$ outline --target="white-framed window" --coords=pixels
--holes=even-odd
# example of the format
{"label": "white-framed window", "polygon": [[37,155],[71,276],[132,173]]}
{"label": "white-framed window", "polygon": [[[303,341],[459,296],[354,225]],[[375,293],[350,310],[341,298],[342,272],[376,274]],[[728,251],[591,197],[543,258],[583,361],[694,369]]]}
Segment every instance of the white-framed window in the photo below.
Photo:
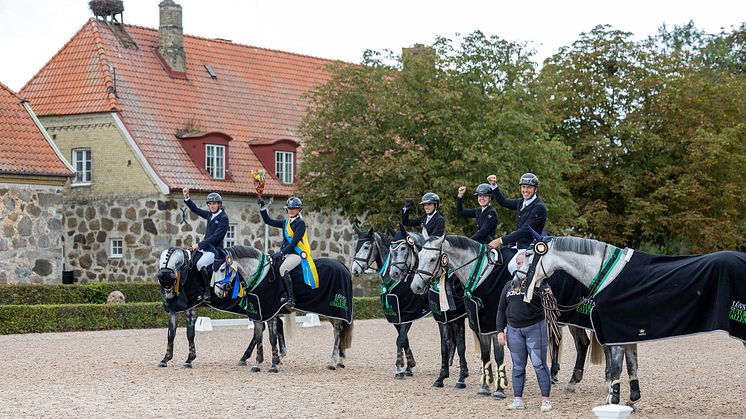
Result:
{"label": "white-framed window", "polygon": [[119,238],[111,238],[110,241],[110,258],[119,258],[123,257],[123,239]]}
{"label": "white-framed window", "polygon": [[236,225],[234,224],[229,224],[228,229],[226,235],[224,239],[224,247],[232,247],[236,245]]}
{"label": "white-framed window", "polygon": [[219,145],[206,144],[206,154],[205,167],[208,173],[215,179],[225,179],[225,146]]}
{"label": "white-framed window", "polygon": [[285,151],[275,151],[276,170],[276,174],[279,179],[286,184],[293,184],[293,153]]}
{"label": "white-framed window", "polygon": [[76,172],[72,183],[77,185],[84,184],[90,184],[92,176],[91,163],[92,161],[90,149],[72,149],[72,163]]}

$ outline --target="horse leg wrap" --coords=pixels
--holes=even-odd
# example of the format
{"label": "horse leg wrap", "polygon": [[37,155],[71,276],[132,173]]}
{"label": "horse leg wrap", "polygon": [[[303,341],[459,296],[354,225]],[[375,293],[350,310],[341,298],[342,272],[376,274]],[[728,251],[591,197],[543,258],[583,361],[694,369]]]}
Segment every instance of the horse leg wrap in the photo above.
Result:
{"label": "horse leg wrap", "polygon": [[506,369],[504,364],[500,364],[497,369],[497,373],[496,388],[498,390],[506,390],[508,386]]}
{"label": "horse leg wrap", "polygon": [[487,363],[483,364],[482,371],[482,376],[480,380],[480,384],[490,386],[494,383],[495,379],[492,367],[493,365],[492,361],[488,361]]}
{"label": "horse leg wrap", "polygon": [[629,405],[633,404],[641,399],[641,393],[638,379],[630,379],[629,383],[630,385],[630,396]]}
{"label": "horse leg wrap", "polygon": [[614,380],[609,383],[609,393],[607,397],[607,404],[619,404],[620,400],[620,380]]}

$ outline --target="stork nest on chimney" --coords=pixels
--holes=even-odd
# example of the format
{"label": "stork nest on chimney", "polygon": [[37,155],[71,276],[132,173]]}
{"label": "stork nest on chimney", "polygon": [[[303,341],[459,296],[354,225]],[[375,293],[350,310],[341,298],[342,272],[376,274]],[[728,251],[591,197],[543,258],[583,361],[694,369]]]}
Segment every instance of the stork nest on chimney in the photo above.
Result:
{"label": "stork nest on chimney", "polygon": [[123,0],[90,0],[89,3],[89,7],[96,17],[101,17],[105,18],[109,17],[113,18],[115,14],[120,14],[124,11]]}

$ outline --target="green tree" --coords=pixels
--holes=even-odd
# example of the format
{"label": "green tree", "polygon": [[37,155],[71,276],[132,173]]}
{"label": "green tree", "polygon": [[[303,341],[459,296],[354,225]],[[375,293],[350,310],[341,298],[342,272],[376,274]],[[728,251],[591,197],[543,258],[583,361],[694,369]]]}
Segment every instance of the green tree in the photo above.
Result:
{"label": "green tree", "polygon": [[[304,156],[301,166],[301,191],[313,207],[329,210],[338,209],[350,219],[363,218],[377,227],[399,220],[402,202],[405,197],[419,198],[426,190],[438,193],[442,200],[441,210],[449,219],[449,233],[469,234],[473,228],[471,223],[453,215],[456,190],[461,185],[466,185],[472,190],[493,172],[503,186],[514,185],[522,172],[532,170],[542,178],[542,195],[550,207],[550,227],[556,231],[570,226],[575,217],[575,207],[563,178],[573,170],[568,147],[548,134],[552,124],[547,108],[546,95],[535,82],[537,74],[527,46],[473,32],[456,47],[450,39],[440,38],[430,47],[419,46],[400,56],[368,52],[362,66],[340,65],[333,68],[331,81],[308,94],[311,106],[301,128],[304,139]],[[503,229],[512,229],[513,217],[503,213]]]}

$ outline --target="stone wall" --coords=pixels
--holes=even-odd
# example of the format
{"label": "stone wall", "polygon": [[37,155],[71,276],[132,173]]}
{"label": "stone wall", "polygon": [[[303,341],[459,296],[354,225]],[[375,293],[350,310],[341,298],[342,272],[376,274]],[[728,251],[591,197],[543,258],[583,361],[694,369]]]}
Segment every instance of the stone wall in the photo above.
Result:
{"label": "stone wall", "polygon": [[20,185],[16,187],[0,186],[0,284],[37,283],[61,282],[63,263],[62,241],[63,233],[63,197],[61,188]]}
{"label": "stone wall", "polygon": [[[189,247],[195,240],[195,236],[201,238],[205,230],[205,221],[186,209],[186,219],[184,223],[182,212],[186,207],[181,196],[160,196],[151,197],[135,197],[129,196],[91,201],[79,200],[66,201],[64,206],[65,251],[66,269],[73,270],[78,281],[82,283],[101,281],[153,281],[161,252],[171,246]],[[338,259],[349,267],[354,251],[355,238],[349,223],[337,214],[327,215],[309,212],[303,215],[310,228],[309,234],[314,257],[325,257]],[[265,250],[265,226],[261,220],[254,197],[224,197],[224,204],[231,224],[235,225],[236,243]],[[280,229],[269,227],[266,231],[270,251],[278,249],[282,241]],[[111,239],[121,239],[123,243],[123,254],[122,258],[111,257]],[[281,203],[270,205],[270,214],[274,219],[286,216]],[[192,194],[192,199],[202,208],[206,208],[204,195]]]}

